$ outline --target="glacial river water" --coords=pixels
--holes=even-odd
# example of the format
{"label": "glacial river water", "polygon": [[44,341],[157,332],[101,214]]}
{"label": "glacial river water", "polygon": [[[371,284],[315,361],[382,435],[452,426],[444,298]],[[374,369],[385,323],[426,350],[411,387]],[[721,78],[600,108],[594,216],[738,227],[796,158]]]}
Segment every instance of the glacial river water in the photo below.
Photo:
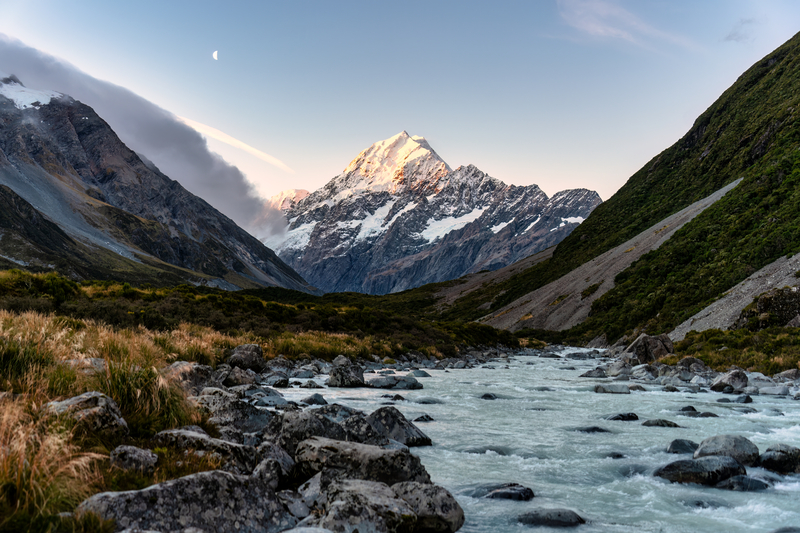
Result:
{"label": "glacial river water", "polygon": [[[494,369],[428,370],[432,377],[420,379],[425,389],[416,391],[399,391],[407,400],[394,404],[410,420],[427,413],[435,421],[416,424],[433,440],[434,446],[414,448],[434,481],[451,491],[464,509],[467,521],[461,531],[471,533],[551,531],[518,524],[516,516],[536,508],[571,508],[588,521],[576,530],[583,532],[768,532],[787,526],[800,527],[800,475],[780,477],[757,468],[748,468],[748,474],[775,477],[772,488],[762,492],[734,492],[691,485],[672,484],[651,475],[655,468],[690,455],[666,454],[665,449],[674,438],[698,441],[717,434],[739,434],[753,441],[763,453],[771,444],[784,443],[800,447],[800,402],[785,398],[754,396],[754,402],[747,405],[715,402],[724,395],[715,393],[661,392],[661,385],[645,385],[648,391],[625,395],[593,393],[594,384],[611,381],[577,377],[600,363],[596,360],[551,359],[522,354],[512,356],[508,363],[488,363]],[[370,389],[288,389],[284,395],[295,402],[313,392],[321,392],[329,403],[338,402],[370,413],[386,402],[386,391]],[[481,484],[515,482],[532,488],[536,497],[528,502],[475,498],[470,493]],[[678,410],[687,405],[717,414],[719,418],[691,418],[679,415]],[[661,418],[678,423],[682,428],[645,427],[643,420]],[[636,412],[639,421],[606,421],[603,415]],[[610,433],[581,433],[575,428],[599,425]],[[480,399],[487,391],[499,396],[496,400]],[[743,407],[755,408],[754,414],[739,411]],[[442,403],[417,403],[431,399]],[[567,352],[581,351],[570,347]]]}

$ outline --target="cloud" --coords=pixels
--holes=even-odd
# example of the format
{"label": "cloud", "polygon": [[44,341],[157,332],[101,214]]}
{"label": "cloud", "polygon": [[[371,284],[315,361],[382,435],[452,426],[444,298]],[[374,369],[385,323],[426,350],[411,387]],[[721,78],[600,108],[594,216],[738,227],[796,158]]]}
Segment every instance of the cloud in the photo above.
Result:
{"label": "cloud", "polygon": [[178,116],[177,119],[203,135],[217,140],[245,151],[258,158],[289,173],[294,174],[294,171],[278,159],[255,148],[213,127],[194,121],[187,118]]}
{"label": "cloud", "polygon": [[[257,193],[240,170],[209,150],[207,143],[201,134],[172,114],[125,88],[94,78],[66,62],[27,46],[17,40],[0,33],[0,70],[15,75],[28,87],[53,90],[67,94],[91,107],[106,121],[129,148],[144,155],[169,177],[178,181],[189,191],[205,200],[255,236],[261,238],[285,231],[285,218],[281,212],[269,206]],[[271,163],[283,165],[279,160],[272,158]]]}
{"label": "cloud", "polygon": [[742,43],[751,42],[753,38],[752,35],[752,26],[756,21],[752,18],[747,19],[740,19],[734,27],[723,40],[727,42],[735,42]]}
{"label": "cloud", "polygon": [[694,47],[693,43],[684,37],[668,33],[650,25],[612,0],[558,0],[559,13],[564,21],[575,29],[594,37],[623,40],[638,46],[648,47],[648,41],[655,39],[690,48]]}

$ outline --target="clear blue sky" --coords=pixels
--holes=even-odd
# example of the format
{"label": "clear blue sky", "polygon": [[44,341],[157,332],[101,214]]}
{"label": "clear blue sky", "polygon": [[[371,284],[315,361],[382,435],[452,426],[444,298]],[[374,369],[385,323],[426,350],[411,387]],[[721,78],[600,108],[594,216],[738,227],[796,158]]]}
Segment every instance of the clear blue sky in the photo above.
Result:
{"label": "clear blue sky", "polygon": [[175,114],[212,127],[282,161],[294,174],[219,141],[208,141],[212,148],[243,170],[265,196],[287,188],[317,189],[338,173],[363,149],[402,130],[424,137],[452,167],[471,163],[509,184],[539,184],[549,195],[566,188],[594,188],[606,200],[644,163],[685,134],[694,120],[747,68],[800,30],[800,2],[771,0],[640,1],[606,0],[519,1],[292,2],[136,1],[1,0],[0,32],[69,62],[93,76],[124,86]]}

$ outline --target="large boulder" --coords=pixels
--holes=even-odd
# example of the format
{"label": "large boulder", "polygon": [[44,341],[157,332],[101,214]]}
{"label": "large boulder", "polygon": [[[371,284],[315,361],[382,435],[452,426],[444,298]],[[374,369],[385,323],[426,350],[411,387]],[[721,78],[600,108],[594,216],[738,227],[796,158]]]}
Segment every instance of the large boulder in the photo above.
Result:
{"label": "large boulder", "polygon": [[256,456],[261,459],[253,472],[253,476],[259,477],[275,491],[280,487],[285,487],[294,478],[296,463],[288,453],[278,445],[270,442],[264,442],[258,447]]}
{"label": "large boulder", "polygon": [[104,520],[114,520],[117,530],[150,530],[166,532],[189,531],[236,531],[240,533],[276,533],[291,528],[298,520],[288,512],[270,487],[261,482],[260,478],[240,476],[221,471],[207,471],[154,485],[139,491],[109,492],[97,494],[81,503],[76,512],[79,516],[88,512],[94,513]]}
{"label": "large boulder", "polygon": [[154,472],[158,459],[158,455],[149,450],[142,449],[134,446],[122,445],[114,449],[109,456],[111,465],[120,469],[138,471],[148,475]]}
{"label": "large boulder", "polygon": [[291,455],[294,455],[299,443],[312,437],[323,437],[336,440],[345,440],[349,437],[347,431],[340,425],[324,415],[320,409],[301,411],[290,411],[283,413],[283,416],[277,443]]}
{"label": "large boulder", "polygon": [[266,361],[264,360],[262,348],[256,344],[244,344],[236,347],[233,351],[232,355],[228,358],[227,363],[232,367],[238,367],[247,370],[251,370],[257,373],[261,373],[267,368]]}
{"label": "large boulder", "polygon": [[216,388],[206,388],[194,399],[200,405],[208,410],[212,416],[208,421],[218,427],[230,426],[243,432],[254,433],[261,431],[268,426],[276,415],[270,411],[258,408],[238,398],[237,394]]}
{"label": "large boulder", "polygon": [[395,484],[391,487],[395,494],[408,503],[417,517],[416,531],[424,531],[434,533],[452,533],[460,529],[464,522],[465,518],[463,510],[451,493],[442,487],[436,485],[413,482],[402,482]]}
{"label": "large boulder", "polygon": [[771,471],[783,474],[794,473],[800,473],[800,449],[796,447],[784,444],[777,444],[769,447],[765,453],[760,456],[759,461],[759,466]]}
{"label": "large boulder", "polygon": [[432,444],[431,439],[426,435],[416,426],[411,422],[405,418],[403,414],[393,406],[387,406],[379,409],[367,416],[368,423],[379,433],[390,439],[397,441],[409,447],[418,446],[427,446]]}
{"label": "large boulder", "polygon": [[178,361],[160,371],[164,378],[178,383],[188,395],[196,395],[211,383],[214,374],[213,367],[204,365],[194,362]]}
{"label": "large boulder", "polygon": [[750,466],[754,465],[758,461],[759,455],[758,447],[750,441],[744,437],[733,435],[717,435],[706,439],[701,442],[694,454],[695,459],[707,456],[728,456],[733,458],[743,465]]}
{"label": "large boulder", "polygon": [[745,475],[737,475],[722,481],[714,486],[715,488],[741,492],[752,492],[767,490],[771,485],[761,480]]}
{"label": "large boulder", "polygon": [[742,390],[747,387],[749,381],[746,373],[740,369],[734,369],[715,378],[710,387],[714,392],[721,392],[728,386],[732,387],[735,390]]}
{"label": "large boulder", "polygon": [[629,355],[628,359],[631,360],[635,358],[640,364],[653,362],[667,355],[674,353],[674,348],[671,340],[668,335],[664,334],[656,336],[650,336],[646,334],[641,334],[634,342],[629,345],[623,353],[623,357]]}
{"label": "large boulder", "polygon": [[342,478],[371,480],[391,484],[406,481],[413,481],[430,484],[430,477],[418,458],[404,449],[386,449],[375,446],[341,441],[318,437],[313,437],[302,442],[297,446],[295,457],[298,469],[309,477],[324,470],[332,470],[338,472]]}
{"label": "large boulder", "polygon": [[356,365],[347,365],[345,366],[335,366],[331,368],[329,376],[328,386],[338,388],[353,388],[366,386],[364,381],[362,369]]}
{"label": "large boulder", "polygon": [[152,440],[162,446],[169,446],[181,449],[199,451],[213,454],[224,461],[223,469],[229,472],[237,474],[250,474],[256,466],[258,461],[255,447],[235,443],[211,437],[207,434],[189,429],[176,429],[159,432]]}
{"label": "large boulder", "polygon": [[119,408],[113,399],[99,392],[94,391],[84,393],[78,396],[61,401],[51,402],[45,405],[45,411],[58,416],[65,416],[74,420],[81,431],[112,436],[127,435],[129,431],[127,423],[123,418]]}
{"label": "large boulder", "polygon": [[394,493],[390,487],[383,483],[370,481],[348,479],[332,483],[328,489],[328,499],[323,516],[317,525],[338,533],[368,532],[373,533],[410,533],[416,530],[417,517],[410,505]]}
{"label": "large boulder", "polygon": [[659,468],[654,472],[654,476],[663,478],[675,483],[693,483],[712,486],[731,477],[746,474],[745,467],[730,456],[708,456],[697,459],[690,459],[675,461]]}
{"label": "large boulder", "polygon": [[610,384],[601,384],[595,385],[594,390],[595,393],[616,394],[630,394],[630,389],[628,385],[619,383],[614,383]]}
{"label": "large boulder", "polygon": [[696,451],[699,446],[699,444],[687,439],[674,439],[668,446],[666,453],[681,454],[687,453],[692,454]]}
{"label": "large boulder", "polygon": [[384,446],[389,444],[389,438],[375,430],[375,429],[369,422],[363,413],[358,413],[344,420],[340,423],[347,433],[347,440],[364,444],[368,444],[378,446]]}

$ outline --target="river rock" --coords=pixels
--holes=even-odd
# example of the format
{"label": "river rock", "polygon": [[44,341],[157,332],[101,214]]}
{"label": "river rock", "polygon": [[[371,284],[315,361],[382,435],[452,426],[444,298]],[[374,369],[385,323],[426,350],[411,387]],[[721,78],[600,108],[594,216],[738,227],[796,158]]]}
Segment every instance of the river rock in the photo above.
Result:
{"label": "river rock", "polygon": [[428,414],[424,414],[412,420],[415,422],[430,422],[435,420]]}
{"label": "river rock", "polygon": [[335,366],[331,368],[329,376],[328,386],[338,388],[353,388],[366,386],[364,381],[362,369],[356,365],[347,365],[345,366]]}
{"label": "river rock", "polygon": [[247,370],[251,370],[257,373],[261,373],[267,368],[266,361],[264,360],[262,348],[257,344],[247,344],[237,346],[233,351],[232,355],[228,358],[227,363],[233,367],[238,367]]}
{"label": "river rock", "polygon": [[347,440],[364,444],[379,446],[384,446],[389,444],[389,438],[378,432],[369,422],[366,416],[362,413],[358,413],[343,420],[340,424],[347,433]]}
{"label": "river rock", "polygon": [[717,435],[703,440],[694,454],[695,459],[707,456],[728,456],[734,458],[740,463],[747,466],[752,466],[758,461],[759,455],[758,447],[750,441],[744,437],[733,435]]}
{"label": "river rock", "polygon": [[664,427],[677,428],[682,427],[677,424],[671,421],[663,419],[651,419],[643,422],[641,425],[651,427]]}
{"label": "river rock", "polygon": [[442,487],[436,485],[413,482],[402,482],[394,484],[391,488],[398,497],[407,502],[417,516],[416,531],[452,533],[460,529],[464,523],[465,519],[463,510],[451,493]]}
{"label": "river rock", "polygon": [[311,389],[317,389],[322,388],[324,387],[315,381],[316,380],[309,379],[309,380],[305,382],[300,385],[300,388]]}
{"label": "river rock", "polygon": [[634,342],[629,345],[623,353],[623,358],[626,354],[630,354],[636,358],[639,364],[653,362],[661,358],[674,352],[673,344],[668,335],[664,334],[656,336],[650,336],[646,334],[641,334]]}
{"label": "river rock", "polygon": [[379,433],[390,439],[397,441],[409,447],[420,446],[427,446],[432,445],[431,439],[426,435],[416,426],[412,422],[408,421],[402,413],[394,407],[388,406],[379,409],[367,416],[367,420],[372,427]]}
{"label": "river rock", "polygon": [[367,480],[393,484],[404,481],[414,481],[422,483],[430,483],[430,477],[419,458],[409,453],[407,449],[385,449],[375,446],[335,440],[319,437],[315,437],[302,441],[297,447],[295,458],[298,468],[309,477],[324,470],[334,470],[343,478]]}
{"label": "river rock", "polygon": [[554,509],[538,509],[519,516],[518,521],[525,525],[553,527],[576,527],[587,522],[573,510],[552,508]]}
{"label": "river rock", "polygon": [[202,390],[210,384],[213,374],[213,368],[207,365],[203,365],[195,362],[177,361],[161,371],[162,376],[169,381],[173,381],[179,384],[188,395],[196,395]]}
{"label": "river rock", "polygon": [[735,369],[717,377],[712,383],[710,389],[716,392],[723,392],[726,386],[730,386],[734,390],[742,390],[748,386],[749,381],[745,372],[740,369]]}
{"label": "river rock", "polygon": [[45,405],[45,411],[58,416],[66,416],[76,421],[78,427],[83,431],[111,436],[127,435],[129,431],[127,423],[123,418],[119,408],[113,399],[100,392],[92,391],[66,400],[51,402]]}
{"label": "river rock", "polygon": [[328,405],[328,403],[321,394],[315,393],[301,400],[300,399],[301,403],[305,403],[307,405]]}
{"label": "river rock", "polygon": [[630,375],[632,366],[625,361],[621,360],[618,360],[609,365],[605,370],[606,376],[611,377],[615,377],[623,375]]}
{"label": "river rock", "polygon": [[270,411],[257,408],[238,398],[236,394],[217,388],[205,388],[198,396],[194,397],[198,404],[207,409],[212,415],[208,422],[220,428],[227,426],[233,427],[243,432],[253,433],[263,430],[273,419],[276,415]]}
{"label": "river rock", "polygon": [[595,393],[620,394],[630,394],[630,389],[628,385],[624,384],[618,384],[601,384],[595,385],[594,390]]}
{"label": "river rock", "polygon": [[352,363],[350,359],[345,356],[341,354],[340,354],[332,361],[332,365],[335,366],[350,366]]}
{"label": "river rock", "polygon": [[493,499],[506,499],[518,501],[530,501],[535,495],[532,489],[521,485],[517,483],[505,483],[503,484],[489,485],[483,489],[487,491],[483,497]]}
{"label": "river rock", "polygon": [[787,370],[774,375],[773,378],[778,381],[795,381],[800,380],[800,369],[795,368],[793,369]]}
{"label": "river rock", "polygon": [[693,454],[699,446],[699,444],[690,440],[684,439],[676,439],[671,442],[667,448],[666,452],[669,453],[678,454],[689,453]]}
{"label": "river rock", "polygon": [[241,476],[221,471],[207,471],[154,485],[138,491],[108,492],[97,494],[82,502],[75,513],[79,516],[87,512],[95,513],[104,520],[114,520],[117,529],[152,530],[165,532],[190,531],[229,531],[234,529],[242,533],[276,533],[290,528],[298,522],[280,502],[274,492],[258,478]]}
{"label": "river rock", "polygon": [[618,414],[609,415],[602,417],[606,420],[615,421],[635,421],[639,420],[639,416],[634,413],[620,413]]}
{"label": "river rock", "polygon": [[595,369],[585,372],[578,377],[591,378],[606,378],[606,373],[604,369],[600,367],[596,367]]}
{"label": "river rock", "polygon": [[672,482],[685,483],[693,483],[712,486],[724,480],[737,475],[745,475],[746,471],[744,466],[733,458],[725,455],[702,457],[698,459],[686,459],[673,462],[659,468],[654,472],[654,476],[663,478]]}
{"label": "river rock", "polygon": [[222,384],[227,387],[233,387],[243,385],[248,385],[257,383],[259,379],[259,375],[252,370],[238,367],[233,367],[223,379]]}
{"label": "river rock", "polygon": [[759,395],[785,396],[787,396],[791,393],[789,387],[785,386],[772,386],[759,388]]}
{"label": "river rock", "polygon": [[431,377],[431,375],[427,372],[423,370],[419,369],[415,369],[410,373],[415,377]]}
{"label": "river rock", "polygon": [[110,464],[115,467],[125,470],[132,470],[141,472],[148,475],[154,472],[158,459],[158,455],[149,450],[143,449],[134,446],[122,445],[114,449],[110,454]]}
{"label": "river rock", "polygon": [[333,404],[326,405],[315,410],[317,413],[322,415],[334,422],[339,423],[352,416],[359,414],[364,414],[362,411],[335,403]]}
{"label": "river rock", "polygon": [[251,474],[258,461],[255,447],[235,443],[211,437],[207,434],[185,429],[175,429],[160,432],[153,437],[154,442],[163,446],[170,446],[185,450],[188,449],[215,454],[225,461],[223,469],[229,472],[237,474]]}
{"label": "river rock", "polygon": [[778,444],[769,447],[765,453],[760,456],[759,461],[759,466],[768,470],[782,474],[795,473],[800,473],[800,449],[796,447],[784,444]]}
{"label": "river rock", "polygon": [[348,435],[345,429],[338,423],[333,421],[322,413],[322,408],[304,411],[291,411],[283,413],[282,420],[277,443],[291,455],[295,454],[298,443],[315,436],[339,440],[346,440]]}
{"label": "river rock", "polygon": [[390,487],[383,483],[371,481],[348,479],[331,483],[327,491],[328,498],[324,514],[319,521],[318,525],[338,533],[342,532],[351,533],[358,531],[377,533],[411,532],[416,530],[417,516],[406,501],[398,497]]}
{"label": "river rock", "polygon": [[754,492],[768,489],[770,486],[765,482],[747,475],[737,475],[722,481],[714,486],[715,488],[741,492]]}
{"label": "river rock", "polygon": [[258,446],[256,455],[260,458],[260,461],[253,471],[253,475],[261,478],[262,482],[270,486],[274,491],[280,487],[284,487],[294,478],[296,463],[288,453],[278,445],[270,442],[265,442]]}

